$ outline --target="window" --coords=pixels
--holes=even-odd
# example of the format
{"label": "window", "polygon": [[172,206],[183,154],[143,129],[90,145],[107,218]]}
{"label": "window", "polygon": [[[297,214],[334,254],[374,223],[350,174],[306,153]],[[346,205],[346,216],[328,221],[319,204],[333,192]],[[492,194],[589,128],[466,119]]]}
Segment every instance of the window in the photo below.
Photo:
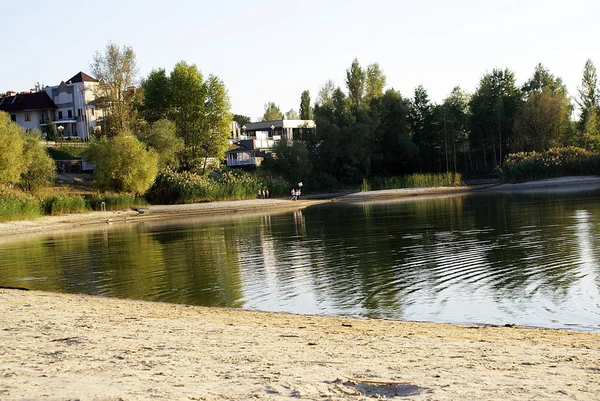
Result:
{"label": "window", "polygon": [[91,115],[94,116],[94,110],[96,109],[92,108],[90,109],[91,111]]}
{"label": "window", "polygon": [[63,116],[63,112],[62,111],[58,111],[58,119],[61,120],[62,120]]}
{"label": "window", "polygon": [[11,114],[11,120],[14,122],[16,122],[16,116],[15,114]]}
{"label": "window", "polygon": [[31,121],[31,117],[30,113],[25,113],[25,121],[27,122]]}
{"label": "window", "polygon": [[81,115],[81,108],[79,108],[78,111],[78,117],[82,116]]}
{"label": "window", "polygon": [[73,113],[72,110],[68,110],[68,118],[72,118],[73,117]]}

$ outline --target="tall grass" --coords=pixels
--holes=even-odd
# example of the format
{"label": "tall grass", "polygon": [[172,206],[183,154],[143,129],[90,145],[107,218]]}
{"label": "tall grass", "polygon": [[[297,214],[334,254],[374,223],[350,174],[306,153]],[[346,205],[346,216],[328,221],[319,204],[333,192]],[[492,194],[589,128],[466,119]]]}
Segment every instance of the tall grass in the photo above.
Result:
{"label": "tall grass", "polygon": [[45,215],[58,215],[76,213],[83,213],[88,209],[85,201],[83,197],[75,195],[70,195],[60,194],[41,199],[42,209]]}
{"label": "tall grass", "polygon": [[508,180],[516,181],[533,180],[575,175],[600,175],[600,154],[591,152],[581,148],[575,147],[568,147],[564,148],[555,148],[542,152],[522,152],[508,155],[501,170],[503,177]]}
{"label": "tall grass", "polygon": [[458,173],[441,173],[439,174],[415,174],[403,176],[383,177],[375,177],[370,180],[363,179],[360,189],[363,192],[373,190],[382,190],[407,188],[444,187],[458,186],[462,185],[462,175]]}
{"label": "tall grass", "polygon": [[226,200],[239,200],[256,198],[259,190],[267,188],[272,196],[285,195],[289,189],[289,183],[282,179],[271,175],[260,175],[252,174],[239,170],[224,169],[213,173],[209,176],[204,176],[188,172],[177,172],[170,170],[165,170],[158,175],[153,185],[147,193],[145,198],[154,203],[164,203],[169,204],[203,202]]}
{"label": "tall grass", "polygon": [[104,203],[104,207],[106,211],[114,211],[128,209],[134,207],[146,206],[147,202],[144,198],[135,196],[130,194],[105,194],[101,195],[97,195],[91,198],[87,199],[87,205],[91,210],[98,211],[102,210],[102,203]]}
{"label": "tall grass", "polygon": [[39,199],[28,194],[0,190],[0,221],[31,220],[40,217],[42,214],[42,210]]}

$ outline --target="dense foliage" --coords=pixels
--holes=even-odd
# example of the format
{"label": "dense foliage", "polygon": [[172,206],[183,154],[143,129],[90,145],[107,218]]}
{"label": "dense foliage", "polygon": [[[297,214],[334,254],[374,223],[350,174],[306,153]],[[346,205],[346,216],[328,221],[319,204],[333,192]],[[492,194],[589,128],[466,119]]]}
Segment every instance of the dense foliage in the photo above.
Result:
{"label": "dense foliage", "polygon": [[515,181],[520,181],[551,178],[565,176],[590,175],[600,175],[600,155],[596,153],[580,148],[574,147],[568,147],[564,148],[554,148],[541,152],[521,152],[509,155],[506,159],[502,171],[504,178]]}
{"label": "dense foliage", "polygon": [[248,174],[240,170],[233,170],[227,169],[213,172],[209,177],[190,172],[178,172],[168,169],[159,174],[146,196],[151,202],[172,204],[183,203],[202,202],[222,200],[239,200],[256,198],[259,190],[268,189],[271,196],[281,195],[288,192],[289,184],[278,179],[265,175]]}

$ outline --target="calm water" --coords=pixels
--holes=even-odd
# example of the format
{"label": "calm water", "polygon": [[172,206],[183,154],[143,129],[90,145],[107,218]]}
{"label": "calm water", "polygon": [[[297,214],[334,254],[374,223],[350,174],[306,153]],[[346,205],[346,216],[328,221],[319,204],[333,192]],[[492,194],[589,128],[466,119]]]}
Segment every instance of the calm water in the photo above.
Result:
{"label": "calm water", "polygon": [[464,323],[513,324],[600,331],[600,193],[582,193],[575,195],[525,195],[475,194],[436,199],[405,200],[381,203],[333,203],[281,214],[212,219],[186,219],[100,227],[94,230],[71,232],[0,243],[0,285],[24,287],[36,290],[98,294],[114,297],[289,312]]}

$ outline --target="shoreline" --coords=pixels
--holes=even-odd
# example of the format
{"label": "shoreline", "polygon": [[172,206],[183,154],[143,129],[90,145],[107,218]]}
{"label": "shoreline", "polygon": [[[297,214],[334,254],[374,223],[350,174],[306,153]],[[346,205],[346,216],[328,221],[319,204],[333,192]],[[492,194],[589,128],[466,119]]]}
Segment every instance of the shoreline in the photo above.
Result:
{"label": "shoreline", "polygon": [[92,212],[52,216],[45,216],[33,221],[23,220],[0,223],[0,240],[23,235],[38,234],[96,225],[126,223],[151,219],[164,219],[176,216],[193,216],[197,217],[233,214],[263,213],[274,211],[285,211],[302,209],[314,205],[331,202],[358,202],[387,201],[395,199],[412,199],[430,197],[455,196],[472,193],[514,193],[573,192],[600,189],[600,177],[586,176],[582,177],[565,177],[512,184],[483,184],[455,187],[437,187],[378,190],[366,192],[320,194],[305,196],[300,201],[292,201],[287,198],[256,199],[171,205],[151,205],[145,208],[106,212]]}
{"label": "shoreline", "polygon": [[0,398],[4,400],[43,399],[135,400],[140,399],[173,400],[237,400],[248,399],[363,400],[380,397],[428,400],[485,399],[489,400],[526,399],[593,399],[600,391],[600,334],[564,330],[460,325],[346,318],[226,309],[115,299],[92,296],[1,289],[0,294],[0,355]]}

